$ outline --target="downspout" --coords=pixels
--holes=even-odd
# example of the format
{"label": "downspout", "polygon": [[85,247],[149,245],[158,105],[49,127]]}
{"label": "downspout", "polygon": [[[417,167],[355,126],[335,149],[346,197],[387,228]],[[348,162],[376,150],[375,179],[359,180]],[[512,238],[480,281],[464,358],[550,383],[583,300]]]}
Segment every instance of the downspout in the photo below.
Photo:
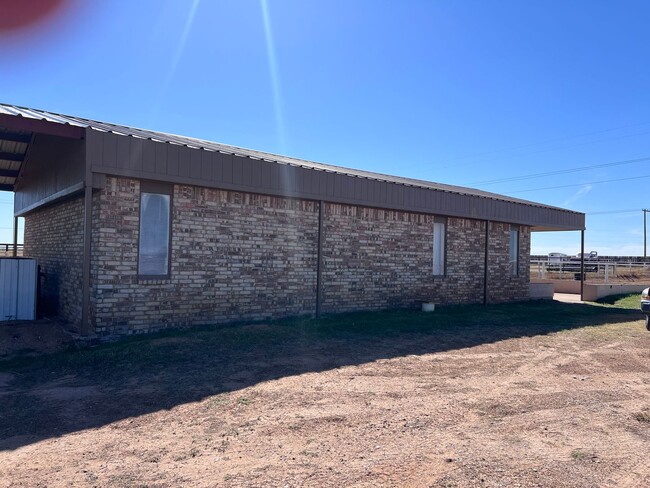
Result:
{"label": "downspout", "polygon": [[317,256],[316,279],[316,317],[320,317],[321,311],[321,296],[322,280],[321,276],[322,272],[322,257],[323,235],[324,202],[324,201],[319,201],[318,223]]}
{"label": "downspout", "polygon": [[90,299],[90,262],[91,240],[92,212],[92,186],[85,185],[84,198],[84,225],[83,248],[82,277],[82,303],[81,326],[81,334],[85,336],[90,334],[91,330],[89,317]]}
{"label": "downspout", "polygon": [[483,304],[486,305],[488,304],[488,278],[489,276],[488,271],[489,237],[489,231],[490,221],[486,219],[485,224],[485,238],[484,261],[484,281],[483,300]]}
{"label": "downspout", "polygon": [[92,214],[92,194],[93,190],[91,165],[88,159],[88,150],[86,141],[85,175],[84,186],[84,212],[82,274],[82,302],[81,325],[81,334],[85,336],[90,335],[92,331],[92,325],[90,322],[90,285],[91,263],[91,246]]}
{"label": "downspout", "polygon": [[580,282],[581,280],[580,289],[580,300],[583,301],[584,299],[584,252],[585,254],[584,241],[585,232],[583,228],[581,231],[581,249],[580,272]]}

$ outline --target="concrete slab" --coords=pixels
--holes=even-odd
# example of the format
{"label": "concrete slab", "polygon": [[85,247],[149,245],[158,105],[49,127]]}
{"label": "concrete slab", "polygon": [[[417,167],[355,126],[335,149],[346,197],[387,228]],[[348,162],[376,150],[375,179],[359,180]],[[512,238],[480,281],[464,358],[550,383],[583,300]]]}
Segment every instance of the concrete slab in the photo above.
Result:
{"label": "concrete slab", "polygon": [[584,303],[580,298],[580,294],[560,293],[554,293],[553,298],[554,300],[566,303]]}

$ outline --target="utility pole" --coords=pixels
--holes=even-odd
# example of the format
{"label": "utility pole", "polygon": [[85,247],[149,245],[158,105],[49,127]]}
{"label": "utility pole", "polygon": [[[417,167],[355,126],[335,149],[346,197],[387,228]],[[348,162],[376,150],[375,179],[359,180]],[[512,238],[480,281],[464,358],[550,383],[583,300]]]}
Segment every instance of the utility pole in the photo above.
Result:
{"label": "utility pole", "polygon": [[646,230],[647,229],[646,220],[646,213],[648,213],[648,209],[644,207],[643,212],[643,263],[645,266],[645,261],[648,254],[647,251],[647,242],[648,242]]}

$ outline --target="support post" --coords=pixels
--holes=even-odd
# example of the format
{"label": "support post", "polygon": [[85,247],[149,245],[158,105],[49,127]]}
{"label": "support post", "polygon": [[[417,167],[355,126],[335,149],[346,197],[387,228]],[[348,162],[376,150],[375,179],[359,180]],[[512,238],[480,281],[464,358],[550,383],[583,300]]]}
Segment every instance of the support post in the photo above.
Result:
{"label": "support post", "polygon": [[646,213],[648,213],[648,209],[644,207],[643,212],[643,265],[645,268],[645,260],[648,255],[647,252],[647,244],[648,240],[647,237],[648,235],[646,231],[647,227],[646,222]]}
{"label": "support post", "polygon": [[13,249],[12,253],[13,257],[17,257],[18,227],[18,217],[14,217],[13,234]]}
{"label": "support post", "polygon": [[484,261],[484,279],[483,302],[484,305],[488,305],[488,279],[489,275],[488,270],[488,264],[489,242],[489,233],[490,221],[486,219],[485,224],[485,238]]}
{"label": "support post", "polygon": [[320,317],[321,313],[321,306],[322,282],[321,280],[322,264],[323,229],[324,209],[324,201],[319,201],[318,224],[317,254],[316,283],[316,318]]}
{"label": "support post", "polygon": [[584,241],[585,232],[584,228],[581,232],[581,249],[580,272],[580,282],[581,280],[580,289],[580,300],[583,301],[584,299],[584,252],[585,254]]}
{"label": "support post", "polygon": [[81,326],[81,335],[89,335],[91,332],[91,327],[89,314],[90,310],[90,279],[91,239],[92,217],[92,186],[86,183],[84,198],[84,227],[83,250],[82,275],[82,303]]}

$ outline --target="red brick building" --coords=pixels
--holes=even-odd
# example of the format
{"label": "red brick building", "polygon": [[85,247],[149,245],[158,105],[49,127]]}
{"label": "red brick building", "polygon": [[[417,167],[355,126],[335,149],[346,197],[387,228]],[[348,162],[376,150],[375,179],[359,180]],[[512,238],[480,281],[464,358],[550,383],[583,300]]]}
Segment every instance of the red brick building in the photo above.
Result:
{"label": "red brick building", "polygon": [[418,306],[423,301],[441,304],[502,302],[528,299],[530,234],[537,230],[584,230],[584,214],[473,189],[353,170],[194,139],[0,104],[0,189],[15,192],[14,217],[25,217],[25,255],[36,258],[42,270],[41,308],[46,313],[58,315],[83,334],[126,334],[174,326],[275,318],[297,315]]}

